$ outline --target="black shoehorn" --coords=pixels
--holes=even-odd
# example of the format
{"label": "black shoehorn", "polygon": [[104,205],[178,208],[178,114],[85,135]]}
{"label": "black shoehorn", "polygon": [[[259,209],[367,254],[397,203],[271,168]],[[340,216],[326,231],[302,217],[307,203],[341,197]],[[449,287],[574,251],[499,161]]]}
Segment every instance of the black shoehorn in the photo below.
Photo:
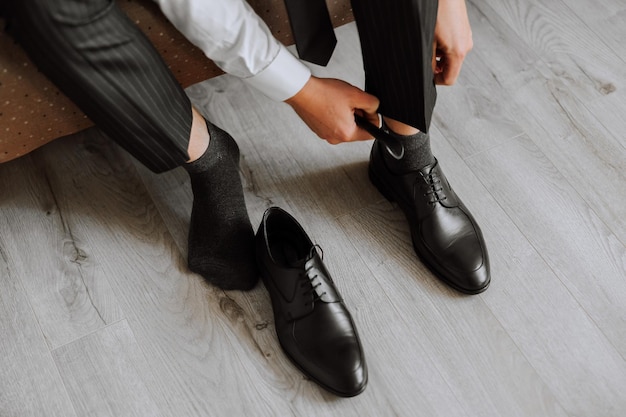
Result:
{"label": "black shoehorn", "polygon": [[365,130],[372,135],[376,139],[381,141],[385,145],[392,156],[397,159],[401,159],[404,155],[404,148],[401,143],[392,136],[387,132],[380,128],[372,124],[365,118],[356,114],[355,115],[355,121],[357,125]]}

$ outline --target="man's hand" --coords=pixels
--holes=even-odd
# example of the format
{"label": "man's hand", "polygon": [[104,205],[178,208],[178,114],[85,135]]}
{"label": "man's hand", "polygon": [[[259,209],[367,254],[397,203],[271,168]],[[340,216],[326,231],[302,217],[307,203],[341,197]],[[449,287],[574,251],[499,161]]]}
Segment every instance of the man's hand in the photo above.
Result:
{"label": "man's hand", "polygon": [[379,125],[379,120],[376,111],[379,105],[379,99],[343,81],[335,79],[319,78],[312,76],[302,89],[293,97],[286,101],[296,112],[305,123],[321,138],[332,144],[361,140],[368,140],[372,138],[370,134],[356,125],[354,117],[355,113],[367,118],[373,125]]}
{"label": "man's hand", "polygon": [[442,85],[450,85],[454,84],[459,75],[463,61],[468,52],[473,48],[472,33],[466,7],[465,0],[439,0],[437,19],[435,29],[435,41],[433,59],[433,69],[435,76],[435,83]]}

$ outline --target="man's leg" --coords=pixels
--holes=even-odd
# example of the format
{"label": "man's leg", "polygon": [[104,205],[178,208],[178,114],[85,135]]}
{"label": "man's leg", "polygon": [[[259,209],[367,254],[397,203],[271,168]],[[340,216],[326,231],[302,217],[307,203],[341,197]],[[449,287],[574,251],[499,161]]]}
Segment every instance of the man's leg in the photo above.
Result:
{"label": "man's leg", "polygon": [[364,0],[353,0],[352,6],[361,41],[366,79],[366,91],[378,97],[380,101],[379,112],[387,117],[427,132],[436,98],[436,92],[432,67],[432,59],[435,25],[437,13],[437,0],[400,0],[396,1]]}
{"label": "man's leg", "polygon": [[366,79],[366,91],[380,98],[379,112],[383,114],[386,131],[403,145],[404,153],[401,157],[389,151],[381,141],[374,141],[369,170],[371,180],[388,199],[396,201],[403,210],[410,225],[414,248],[419,257],[445,282],[457,290],[473,294],[484,291],[490,282],[488,253],[479,227],[473,217],[451,188],[430,148],[430,139],[427,133],[436,97],[432,63],[435,25],[437,17],[437,0],[401,0],[390,2],[375,0],[354,0],[352,4],[362,46]]}
{"label": "man's leg", "polygon": [[12,0],[7,3],[11,30],[38,67],[97,124],[99,128],[155,173],[161,172],[183,165],[190,174],[194,196],[189,242],[189,268],[203,275],[208,281],[227,289],[246,289],[254,286],[258,279],[253,254],[253,231],[246,211],[238,169],[239,151],[235,142],[228,134],[205,120],[192,106],[188,98],[150,42],[116,5],[112,0]]}

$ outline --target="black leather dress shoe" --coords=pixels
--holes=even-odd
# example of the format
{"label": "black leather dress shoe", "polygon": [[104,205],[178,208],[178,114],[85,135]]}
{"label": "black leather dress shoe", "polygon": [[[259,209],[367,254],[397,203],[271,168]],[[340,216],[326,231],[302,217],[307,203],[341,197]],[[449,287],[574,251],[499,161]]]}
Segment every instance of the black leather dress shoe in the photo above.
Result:
{"label": "black leather dress shoe", "polygon": [[489,260],[485,243],[480,229],[474,218],[449,185],[437,161],[433,164],[416,171],[401,175],[394,174],[386,164],[384,152],[388,152],[384,144],[376,139],[372,149],[369,167],[370,180],[387,199],[396,202],[403,211],[409,223],[414,249],[423,262],[441,279],[453,288],[468,294],[476,294],[486,290],[490,282]]}
{"label": "black leather dress shoe", "polygon": [[337,395],[347,397],[356,396],[364,390],[367,382],[367,370],[360,341],[352,318],[345,306],[318,252],[318,246],[314,245],[298,222],[284,210],[274,207],[266,211],[256,236],[256,252],[262,278],[271,298],[278,340],[288,357],[308,376],[324,388]]}

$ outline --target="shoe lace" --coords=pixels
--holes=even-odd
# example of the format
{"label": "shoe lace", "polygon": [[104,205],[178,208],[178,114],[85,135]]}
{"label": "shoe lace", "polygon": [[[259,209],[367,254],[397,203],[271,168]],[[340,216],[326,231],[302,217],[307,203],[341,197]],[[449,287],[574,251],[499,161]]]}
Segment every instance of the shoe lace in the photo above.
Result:
{"label": "shoe lace", "polygon": [[319,281],[313,282],[319,277],[318,270],[310,260],[313,256],[315,251],[319,249],[321,259],[323,259],[323,250],[319,245],[315,244],[310,250],[308,260],[305,264],[305,270],[300,275],[302,281],[300,285],[304,299],[306,300],[305,305],[307,307],[323,297],[326,293],[325,291],[320,294],[315,290],[323,283]]}
{"label": "shoe lace", "polygon": [[430,196],[429,204],[435,204],[442,201],[446,200],[447,196],[438,194],[444,189],[441,185],[441,178],[436,174],[432,172],[426,175],[421,174],[423,179],[425,183],[424,186],[427,189],[423,196]]}

